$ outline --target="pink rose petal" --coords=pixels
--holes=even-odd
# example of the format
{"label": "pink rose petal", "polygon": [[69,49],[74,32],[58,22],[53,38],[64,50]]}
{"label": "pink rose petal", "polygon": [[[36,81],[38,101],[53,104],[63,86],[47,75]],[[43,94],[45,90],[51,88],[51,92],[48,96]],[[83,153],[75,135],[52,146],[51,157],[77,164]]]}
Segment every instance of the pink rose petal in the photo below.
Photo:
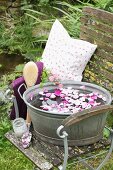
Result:
{"label": "pink rose petal", "polygon": [[50,98],[45,97],[44,100],[46,101]]}
{"label": "pink rose petal", "polygon": [[55,94],[52,93],[50,97],[52,99],[56,98]]}
{"label": "pink rose petal", "polygon": [[61,90],[60,89],[56,89],[54,93],[56,96],[60,96],[61,92]]}
{"label": "pink rose petal", "polygon": [[50,97],[51,95],[51,93],[46,93],[46,97]]}

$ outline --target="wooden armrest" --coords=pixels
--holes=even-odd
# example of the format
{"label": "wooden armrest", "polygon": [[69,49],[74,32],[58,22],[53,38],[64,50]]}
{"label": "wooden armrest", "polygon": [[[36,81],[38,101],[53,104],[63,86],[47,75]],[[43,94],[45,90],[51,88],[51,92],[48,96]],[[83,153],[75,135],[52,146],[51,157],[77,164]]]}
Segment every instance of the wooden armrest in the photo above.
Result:
{"label": "wooden armrest", "polygon": [[84,110],[80,112],[75,113],[68,117],[64,120],[62,121],[62,125],[65,127],[72,125],[81,121],[92,116],[94,116],[102,113],[103,111],[103,113],[113,110],[113,105],[103,105],[95,107],[88,109]]}

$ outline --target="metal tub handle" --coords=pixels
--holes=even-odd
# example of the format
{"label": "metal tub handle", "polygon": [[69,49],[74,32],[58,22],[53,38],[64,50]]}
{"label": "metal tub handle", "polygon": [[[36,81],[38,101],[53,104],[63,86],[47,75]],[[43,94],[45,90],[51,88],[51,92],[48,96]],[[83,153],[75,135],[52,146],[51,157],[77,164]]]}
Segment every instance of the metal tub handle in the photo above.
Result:
{"label": "metal tub handle", "polygon": [[23,97],[20,91],[21,87],[24,86],[25,88],[26,89],[27,89],[26,85],[24,83],[20,85],[18,89],[18,92],[22,100],[23,98]]}

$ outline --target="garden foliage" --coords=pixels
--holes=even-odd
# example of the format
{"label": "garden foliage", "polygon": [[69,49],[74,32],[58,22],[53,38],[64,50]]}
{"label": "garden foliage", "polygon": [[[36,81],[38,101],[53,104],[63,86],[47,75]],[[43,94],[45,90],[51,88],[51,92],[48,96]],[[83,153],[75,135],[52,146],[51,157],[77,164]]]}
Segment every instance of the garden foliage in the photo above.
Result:
{"label": "garden foliage", "polygon": [[103,1],[95,0],[82,0],[84,1],[78,0],[70,0],[60,1],[52,0],[54,1],[48,0],[32,0],[34,1],[26,0],[21,0],[21,7],[17,10],[19,10],[19,13],[11,13],[11,10],[6,10],[4,15],[0,17],[1,22],[0,23],[0,53],[19,53],[24,56],[30,60],[35,60],[39,57],[41,56],[46,41],[52,24],[54,22],[55,18],[57,18],[61,21],[68,31],[71,36],[74,37],[79,37],[80,18],[81,16],[82,8],[85,6],[93,6],[107,10],[111,12],[113,12],[113,4],[112,0],[101,0]]}

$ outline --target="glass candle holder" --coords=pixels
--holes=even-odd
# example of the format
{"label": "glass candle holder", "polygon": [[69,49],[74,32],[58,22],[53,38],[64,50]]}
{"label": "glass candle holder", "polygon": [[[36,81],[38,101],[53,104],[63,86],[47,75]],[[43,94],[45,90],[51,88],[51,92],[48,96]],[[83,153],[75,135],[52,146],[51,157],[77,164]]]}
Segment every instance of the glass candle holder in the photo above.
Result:
{"label": "glass candle holder", "polygon": [[18,137],[22,137],[22,135],[26,132],[27,132],[28,129],[25,121],[23,118],[15,118],[17,119],[13,120],[12,125],[13,125],[13,129],[15,133],[16,136]]}

